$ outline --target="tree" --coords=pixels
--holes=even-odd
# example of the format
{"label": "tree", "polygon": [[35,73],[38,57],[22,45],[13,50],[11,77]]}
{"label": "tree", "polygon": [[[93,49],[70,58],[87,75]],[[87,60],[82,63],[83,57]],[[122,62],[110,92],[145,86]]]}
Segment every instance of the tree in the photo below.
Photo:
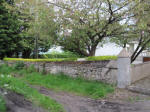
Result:
{"label": "tree", "polygon": [[[57,16],[58,16],[56,20],[61,24],[61,29],[64,35],[61,35],[59,39],[58,40],[61,46],[66,50],[72,51],[80,54],[81,55],[87,56],[91,56],[95,55],[95,52],[98,45],[103,42],[103,39],[107,37],[113,37],[121,34],[125,34],[124,28],[123,28],[125,24],[121,24],[122,21],[125,20],[129,19],[132,15],[128,15],[128,14],[132,7],[131,8],[127,8],[131,2],[127,0],[122,1],[118,0],[77,0],[68,0],[68,1],[52,3],[50,1],[50,4],[57,6],[59,10],[57,10]],[[70,33],[66,35],[67,30],[71,31],[70,32]]]}
{"label": "tree", "polygon": [[149,18],[150,14],[150,4],[149,2],[145,0],[140,0],[142,1],[134,1],[138,3],[138,5],[134,11],[133,14],[134,12],[136,16],[135,17],[135,21],[136,19],[135,25],[137,29],[138,37],[137,35],[138,40],[137,38],[138,42],[138,45],[131,57],[131,63],[137,58],[142,51],[147,49],[148,47],[149,49],[150,41],[150,22]]}
{"label": "tree", "polygon": [[[22,15],[26,17],[26,20],[29,25],[28,32],[27,30],[27,35],[22,42],[23,46],[22,51],[21,53],[23,58],[28,58],[34,55],[35,59],[36,57],[37,59],[39,51],[40,52],[44,52],[48,51],[48,50],[54,43],[55,38],[57,38],[57,32],[58,28],[56,23],[53,21],[54,11],[53,13],[53,8],[49,7],[45,1],[43,3],[43,0],[32,0],[28,1],[24,0],[16,0],[16,3],[22,13],[24,13],[24,15]],[[27,16],[28,14],[29,18],[27,18]]]}
{"label": "tree", "polygon": [[5,57],[5,56],[10,57],[16,53],[16,52],[20,50],[19,47],[20,45],[21,47],[21,41],[23,37],[24,33],[26,27],[25,26],[24,21],[20,20],[18,12],[16,11],[13,5],[13,1],[9,1],[7,2],[11,3],[11,5],[6,2],[7,1],[2,0],[0,0],[0,24],[1,22],[0,27],[0,44],[1,42],[0,47],[0,57],[1,59]]}
{"label": "tree", "polygon": [[32,23],[32,27],[31,27],[29,32],[34,38],[35,36],[36,41],[35,41],[37,46],[36,47],[36,53],[34,54],[37,54],[37,50],[43,52],[49,51],[48,50],[52,45],[54,45],[55,41],[57,38],[57,31],[59,30],[57,26],[56,22],[54,22],[54,14],[53,7],[52,9],[49,5],[48,7],[46,2],[46,4],[44,4],[41,2],[39,2],[36,10],[38,12],[35,12],[34,18],[34,22]]}
{"label": "tree", "polygon": [[135,8],[130,12],[130,13],[135,16],[133,16],[132,20],[126,29],[128,29],[128,33],[124,35],[120,35],[119,37],[116,37],[112,40],[115,41],[117,44],[122,45],[125,47],[124,45],[125,45],[134,41],[138,42],[138,44],[136,48],[132,54],[131,57],[131,63],[135,61],[138,56],[139,56],[142,51],[147,49],[148,47],[149,49],[150,41],[150,22],[149,17],[150,11],[150,7],[149,7],[150,5],[148,1],[144,0],[138,1],[140,0],[135,0],[133,5],[134,5]]}

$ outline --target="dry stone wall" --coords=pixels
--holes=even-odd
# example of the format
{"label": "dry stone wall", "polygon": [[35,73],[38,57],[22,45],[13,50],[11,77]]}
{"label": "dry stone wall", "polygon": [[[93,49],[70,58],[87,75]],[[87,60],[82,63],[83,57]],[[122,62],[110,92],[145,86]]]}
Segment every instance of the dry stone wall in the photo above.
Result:
{"label": "dry stone wall", "polygon": [[[44,71],[48,73],[52,73],[55,74],[61,72],[72,77],[75,77],[80,76],[90,80],[95,80],[102,81],[107,83],[116,84],[117,82],[117,61],[112,61],[106,60],[108,61],[85,61],[67,62],[23,62],[27,65],[26,66],[34,65],[34,67],[40,71]],[[8,64],[11,65],[16,63],[17,62],[11,61],[9,61]]]}

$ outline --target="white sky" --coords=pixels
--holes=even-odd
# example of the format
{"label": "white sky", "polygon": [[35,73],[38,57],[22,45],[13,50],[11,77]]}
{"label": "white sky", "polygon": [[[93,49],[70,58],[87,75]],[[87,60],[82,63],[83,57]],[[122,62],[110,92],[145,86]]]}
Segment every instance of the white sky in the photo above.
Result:
{"label": "white sky", "polygon": [[[107,43],[102,46],[104,47],[101,47],[97,48],[96,52],[96,56],[100,56],[109,55],[118,55],[122,49],[122,48],[117,46],[116,44],[112,43]],[[50,52],[55,51],[62,52],[61,47],[55,47],[51,49],[47,52]]]}
{"label": "white sky", "polygon": [[96,56],[110,55],[117,55],[121,52],[122,48],[113,43],[107,43],[102,46],[104,47],[99,47],[96,51]]}

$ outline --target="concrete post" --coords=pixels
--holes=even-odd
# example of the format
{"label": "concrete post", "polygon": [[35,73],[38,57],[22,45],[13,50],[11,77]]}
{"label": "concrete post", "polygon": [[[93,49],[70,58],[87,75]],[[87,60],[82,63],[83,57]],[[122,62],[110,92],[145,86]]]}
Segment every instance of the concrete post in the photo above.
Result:
{"label": "concrete post", "polygon": [[131,66],[130,61],[130,56],[126,49],[123,49],[118,56],[117,65],[118,69],[117,80],[117,84],[118,88],[125,88],[131,84],[131,69],[130,64]]}

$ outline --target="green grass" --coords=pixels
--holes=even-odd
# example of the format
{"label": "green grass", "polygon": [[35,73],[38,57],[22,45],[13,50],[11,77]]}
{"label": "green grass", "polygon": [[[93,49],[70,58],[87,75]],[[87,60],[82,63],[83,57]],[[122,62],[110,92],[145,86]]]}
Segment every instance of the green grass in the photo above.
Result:
{"label": "green grass", "polygon": [[6,112],[6,109],[5,102],[2,96],[0,94],[0,112]]}
{"label": "green grass", "polygon": [[67,51],[62,52],[52,51],[51,53],[43,54],[41,54],[41,58],[45,58],[46,59],[51,58],[49,59],[56,58],[71,58],[69,57],[75,58],[82,57],[80,55]]}
{"label": "green grass", "polygon": [[11,75],[8,75],[8,73],[10,73],[14,71],[15,70],[11,67],[4,66],[0,66],[0,85],[3,89],[4,88],[17,92],[15,93],[19,93],[25,96],[25,98],[30,99],[33,103],[46,109],[50,111],[48,112],[63,112],[63,107],[55,101],[52,99],[39,93],[38,91],[28,86],[23,80],[16,78]]}
{"label": "green grass", "polygon": [[[71,61],[77,61],[77,57],[73,57],[71,58],[58,58],[44,59],[30,59],[16,58],[4,58],[4,61],[21,61],[36,62],[56,62]],[[86,60],[89,61],[94,61],[109,60],[117,60],[117,56],[92,56],[90,57],[86,57]]]}
{"label": "green grass", "polygon": [[76,58],[62,58],[48,59],[30,59],[16,58],[5,58],[2,60],[7,61],[22,61],[35,62],[56,62],[69,61],[75,61],[78,59]]}
{"label": "green grass", "polygon": [[51,89],[64,91],[71,92],[75,93],[79,95],[83,95],[88,96],[92,98],[100,98],[105,96],[109,93],[113,92],[114,88],[109,85],[102,83],[94,81],[89,81],[85,80],[82,78],[78,78],[74,79],[67,76],[61,74],[55,75],[51,75],[51,74],[44,76],[38,73],[32,73],[27,75],[26,76],[25,74],[24,79],[34,85],[40,85]]}
{"label": "green grass", "polygon": [[65,91],[75,93],[75,94],[88,96],[92,98],[98,98],[105,97],[108,93],[112,93],[114,90],[114,88],[110,85],[101,82],[93,81],[89,81],[82,78],[72,78],[68,76],[66,76],[62,74],[52,75],[53,74],[44,75],[41,73],[39,73],[28,70],[22,69],[24,70],[15,70],[11,67],[5,67],[5,66],[0,68],[0,72],[5,73],[6,73],[7,70],[7,73],[15,72],[21,76],[22,76],[22,80],[26,81],[31,84],[33,85],[37,85],[44,86],[44,87],[60,91]]}
{"label": "green grass", "polygon": [[117,60],[117,56],[93,56],[85,58],[89,61],[95,61],[108,60]]}

